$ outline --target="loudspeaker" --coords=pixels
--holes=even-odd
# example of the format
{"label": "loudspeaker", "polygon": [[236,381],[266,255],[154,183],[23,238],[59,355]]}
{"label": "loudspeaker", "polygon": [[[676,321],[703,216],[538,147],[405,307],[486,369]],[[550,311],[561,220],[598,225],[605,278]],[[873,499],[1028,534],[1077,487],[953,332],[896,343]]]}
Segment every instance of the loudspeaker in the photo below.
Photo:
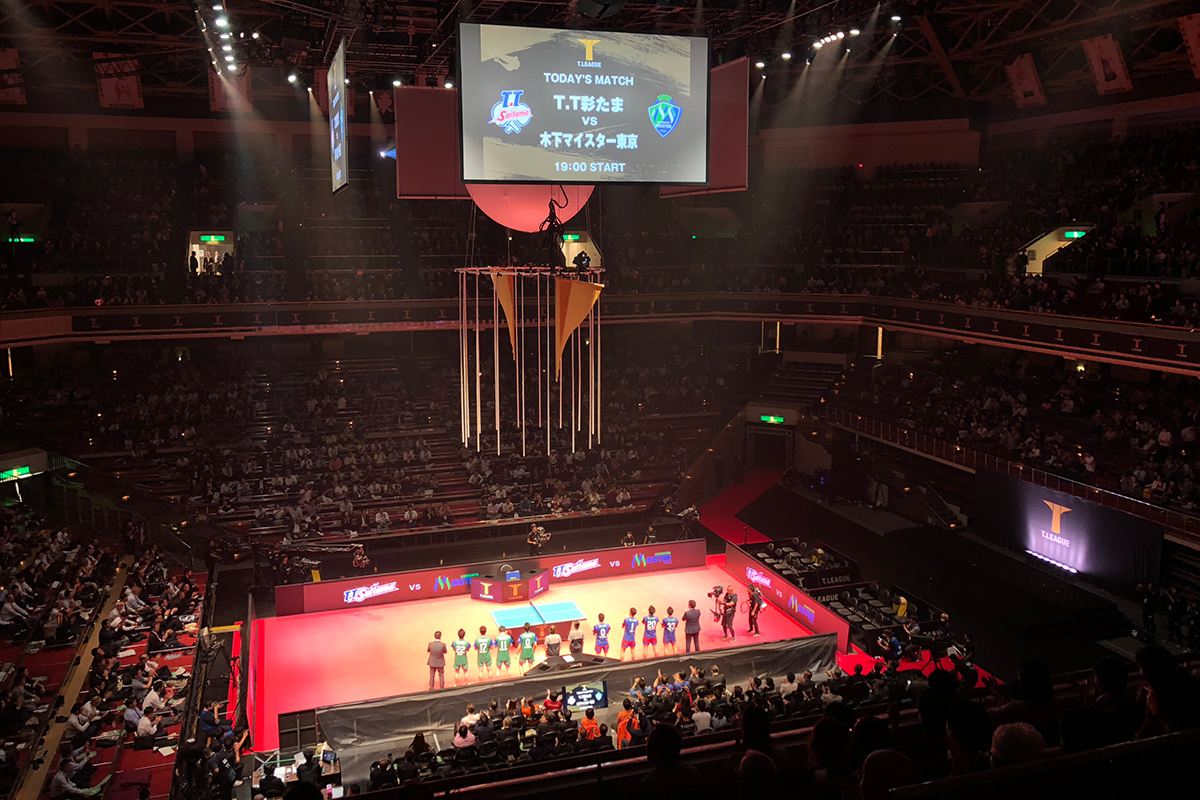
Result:
{"label": "loudspeaker", "polygon": [[597,655],[584,654],[577,656],[573,656],[571,661],[566,661],[563,656],[552,656],[541,662],[526,672],[525,676],[539,675],[547,673],[569,670],[579,668],[621,664],[620,659],[609,658]]}
{"label": "loudspeaker", "polygon": [[626,0],[578,0],[577,6],[580,14],[587,17],[602,19],[613,16],[625,7]]}

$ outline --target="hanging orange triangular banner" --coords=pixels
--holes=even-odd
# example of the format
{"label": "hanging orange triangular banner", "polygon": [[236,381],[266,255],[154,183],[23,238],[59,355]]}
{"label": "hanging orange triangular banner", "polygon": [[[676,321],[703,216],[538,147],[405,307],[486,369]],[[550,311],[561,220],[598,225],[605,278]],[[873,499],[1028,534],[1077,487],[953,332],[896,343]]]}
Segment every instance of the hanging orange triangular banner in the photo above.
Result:
{"label": "hanging orange triangular banner", "polygon": [[571,335],[587,317],[600,295],[603,285],[589,282],[563,279],[556,279],[555,284],[556,295],[555,310],[557,353],[557,363],[556,378],[561,376],[563,350]]}
{"label": "hanging orange triangular banner", "polygon": [[490,274],[499,303],[506,319],[510,340],[512,344],[514,360],[517,358],[517,343],[515,310],[516,306],[515,297],[515,283],[512,276],[494,271]]}

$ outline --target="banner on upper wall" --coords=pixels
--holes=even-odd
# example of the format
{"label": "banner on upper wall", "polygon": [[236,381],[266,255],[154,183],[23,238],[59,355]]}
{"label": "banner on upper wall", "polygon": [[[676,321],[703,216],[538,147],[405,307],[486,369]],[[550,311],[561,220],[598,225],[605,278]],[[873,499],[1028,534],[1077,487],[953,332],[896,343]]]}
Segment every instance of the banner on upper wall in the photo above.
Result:
{"label": "banner on upper wall", "polygon": [[238,74],[219,73],[215,70],[209,70],[209,85],[210,109],[214,112],[247,113],[251,111],[252,107],[250,66],[246,66]]}
{"label": "banner on upper wall", "polygon": [[1099,95],[1131,91],[1133,86],[1119,43],[1110,35],[1083,40],[1082,45],[1089,62]]}
{"label": "banner on upper wall", "polygon": [[1019,108],[1027,108],[1047,105],[1047,101],[1032,54],[1028,53],[1019,56],[1005,68],[1013,91],[1016,104]]}
{"label": "banner on upper wall", "polygon": [[17,49],[10,49],[0,48],[0,104],[7,105],[26,105],[27,101],[23,76],[20,70],[19,55]]}
{"label": "banner on upper wall", "polygon": [[1130,588],[1140,583],[1158,582],[1164,532],[1161,525],[1019,479],[991,471],[982,470],[976,473],[975,504],[970,520],[973,530],[986,539],[1015,551],[1024,552],[1115,587]]}
{"label": "banner on upper wall", "polygon": [[140,77],[140,62],[135,58],[131,58],[124,54],[94,53],[94,65],[100,106],[104,108],[127,109],[144,109],[142,85]]}
{"label": "banner on upper wall", "polygon": [[1184,42],[1192,67],[1194,76],[1200,80],[1200,14],[1193,14],[1177,19],[1183,38]]}
{"label": "banner on upper wall", "polygon": [[394,111],[394,100],[392,91],[381,91],[372,92],[371,96],[374,100],[377,109],[380,115],[385,121],[389,121],[393,119]]}

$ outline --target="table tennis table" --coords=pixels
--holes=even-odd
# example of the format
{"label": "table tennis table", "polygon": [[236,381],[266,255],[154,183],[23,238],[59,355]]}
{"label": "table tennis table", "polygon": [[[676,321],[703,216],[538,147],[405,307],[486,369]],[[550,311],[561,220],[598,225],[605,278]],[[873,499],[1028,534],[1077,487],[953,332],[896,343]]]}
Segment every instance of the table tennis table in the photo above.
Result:
{"label": "table tennis table", "polygon": [[539,637],[543,638],[549,625],[563,626],[558,631],[565,638],[572,622],[587,620],[586,614],[573,602],[566,601],[546,603],[531,603],[527,605],[494,609],[490,613],[495,624],[511,630],[521,630],[526,622],[530,623],[531,627]]}

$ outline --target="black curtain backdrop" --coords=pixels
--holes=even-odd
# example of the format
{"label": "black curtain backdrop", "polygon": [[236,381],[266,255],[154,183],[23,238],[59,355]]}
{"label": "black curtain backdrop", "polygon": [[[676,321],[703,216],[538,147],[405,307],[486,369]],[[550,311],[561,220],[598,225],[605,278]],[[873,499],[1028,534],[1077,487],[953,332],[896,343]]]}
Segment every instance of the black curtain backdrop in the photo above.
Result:
{"label": "black curtain backdrop", "polygon": [[1059,492],[995,472],[980,471],[976,473],[975,502],[970,524],[977,534],[993,542],[1020,552],[1030,551],[1076,569],[1080,575],[1123,589],[1131,588],[1138,583],[1159,582],[1163,530],[1160,525]]}

